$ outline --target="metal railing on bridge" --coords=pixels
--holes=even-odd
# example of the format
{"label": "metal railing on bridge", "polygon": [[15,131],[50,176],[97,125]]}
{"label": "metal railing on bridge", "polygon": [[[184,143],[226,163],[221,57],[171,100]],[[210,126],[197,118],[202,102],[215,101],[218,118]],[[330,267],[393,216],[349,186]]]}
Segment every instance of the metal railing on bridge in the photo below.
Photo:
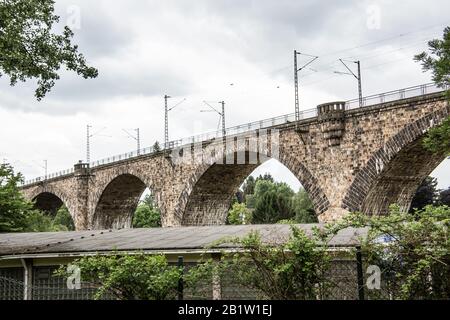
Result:
{"label": "metal railing on bridge", "polygon": [[[439,87],[434,83],[425,84],[363,97],[363,107],[405,99],[433,93],[441,92],[449,89],[448,86],[443,88]],[[244,124],[226,128],[225,132],[227,136],[239,135],[247,132],[295,122],[295,114],[291,113],[284,115]],[[176,140],[170,141],[167,146],[163,146],[163,150],[171,149],[194,143],[203,142],[223,137],[222,129],[202,134]],[[149,147],[101,159],[90,163],[91,168],[145,155],[152,154],[158,152],[152,147]],[[54,178],[71,174],[75,171],[71,168],[30,180],[25,181],[22,185],[27,185]],[[309,119],[313,118],[317,116],[317,108],[300,111],[300,120]],[[350,110],[359,108],[359,99],[354,99],[345,102],[345,110]]]}

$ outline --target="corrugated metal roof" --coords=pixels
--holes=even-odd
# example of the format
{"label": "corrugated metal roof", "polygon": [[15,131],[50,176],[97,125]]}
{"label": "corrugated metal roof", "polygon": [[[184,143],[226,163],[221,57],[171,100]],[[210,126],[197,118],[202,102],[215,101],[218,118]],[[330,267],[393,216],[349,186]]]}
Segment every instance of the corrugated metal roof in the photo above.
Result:
{"label": "corrugated metal roof", "polygon": [[[150,250],[161,251],[203,249],[207,247],[216,247],[214,243],[228,237],[242,237],[253,231],[259,231],[264,242],[280,242],[286,240],[290,233],[290,225],[276,224],[274,225],[237,225],[176,227],[108,230],[32,233],[12,233],[0,234],[0,256],[24,254],[65,253],[110,251],[115,250],[121,251]],[[359,238],[367,233],[366,229],[348,228],[340,231],[331,241],[330,246],[354,246],[359,244]],[[313,226],[321,226],[321,224],[304,224],[296,226],[304,230],[309,235]],[[233,245],[227,244],[219,247],[233,247]]]}

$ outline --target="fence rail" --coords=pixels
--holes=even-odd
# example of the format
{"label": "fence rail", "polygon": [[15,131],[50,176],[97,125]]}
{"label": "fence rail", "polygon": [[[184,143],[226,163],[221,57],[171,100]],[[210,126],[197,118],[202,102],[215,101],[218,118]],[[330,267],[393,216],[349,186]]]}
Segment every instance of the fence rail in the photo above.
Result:
{"label": "fence rail", "polygon": [[[439,87],[434,83],[430,83],[401,89],[363,97],[362,108],[378,104],[425,95],[433,93],[442,92],[449,89],[449,87]],[[242,134],[247,132],[295,122],[295,113],[288,114],[231,127],[225,129],[226,136],[230,136]],[[223,137],[222,129],[202,134],[171,141],[166,145],[162,146],[164,150],[168,150],[186,145]],[[101,159],[90,163],[91,168],[145,155],[153,154],[159,151],[151,147],[141,149]],[[25,181],[22,186],[72,174],[75,170],[73,168],[53,173],[30,180]],[[317,117],[317,108],[311,108],[300,112],[299,120],[310,119]],[[359,99],[354,99],[345,102],[345,110],[350,110],[360,108]]]}

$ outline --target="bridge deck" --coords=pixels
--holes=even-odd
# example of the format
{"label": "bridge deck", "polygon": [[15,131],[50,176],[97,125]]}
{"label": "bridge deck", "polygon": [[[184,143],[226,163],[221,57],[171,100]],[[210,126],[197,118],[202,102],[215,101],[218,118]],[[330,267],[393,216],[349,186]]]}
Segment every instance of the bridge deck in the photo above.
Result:
{"label": "bridge deck", "polygon": [[[435,83],[431,83],[383,93],[364,97],[362,107],[359,107],[359,99],[350,100],[345,102],[345,111],[352,110],[364,109],[368,107],[373,107],[391,102],[399,101],[416,97],[420,97],[435,94],[449,89],[447,88],[439,88]],[[244,134],[256,130],[266,129],[288,125],[296,123],[295,113],[288,114],[271,118],[227,128],[225,130],[227,138]],[[90,163],[90,168],[93,168],[134,158],[138,158],[144,156],[151,156],[159,153],[159,151],[155,151],[152,146],[142,149],[98,160]],[[203,143],[215,140],[219,138],[223,138],[222,130],[219,130],[186,138],[170,141],[167,146],[164,146],[164,150],[170,150],[176,148],[190,145],[193,143]],[[71,175],[75,172],[73,168],[53,173],[30,180],[25,181],[24,186],[35,184],[47,180],[66,177]],[[313,121],[317,116],[317,107],[299,112],[301,117],[297,120],[301,122],[308,121]]]}

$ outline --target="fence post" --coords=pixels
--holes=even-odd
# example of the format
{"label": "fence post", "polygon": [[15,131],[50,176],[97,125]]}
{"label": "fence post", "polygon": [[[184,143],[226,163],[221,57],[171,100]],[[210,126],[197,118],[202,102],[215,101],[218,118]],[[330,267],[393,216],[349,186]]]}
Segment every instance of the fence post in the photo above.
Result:
{"label": "fence post", "polygon": [[33,296],[32,285],[33,287],[33,265],[32,260],[28,259],[21,259],[21,262],[24,269],[24,283],[23,300],[32,300]]}
{"label": "fence post", "polygon": [[184,283],[183,281],[184,269],[183,256],[179,256],[178,259],[178,267],[182,269],[180,279],[179,277],[177,290],[178,296],[178,300],[183,300]]}
{"label": "fence post", "polygon": [[365,299],[364,290],[364,284],[363,269],[362,256],[361,247],[357,245],[356,250],[357,270],[357,274],[358,292],[358,296],[359,300],[363,300]]}
{"label": "fence post", "polygon": [[[215,300],[221,300],[222,298],[222,292],[220,274],[218,274],[215,269],[213,273],[212,278],[212,299]],[[219,264],[221,260],[221,253],[212,253],[212,258],[215,262]]]}

